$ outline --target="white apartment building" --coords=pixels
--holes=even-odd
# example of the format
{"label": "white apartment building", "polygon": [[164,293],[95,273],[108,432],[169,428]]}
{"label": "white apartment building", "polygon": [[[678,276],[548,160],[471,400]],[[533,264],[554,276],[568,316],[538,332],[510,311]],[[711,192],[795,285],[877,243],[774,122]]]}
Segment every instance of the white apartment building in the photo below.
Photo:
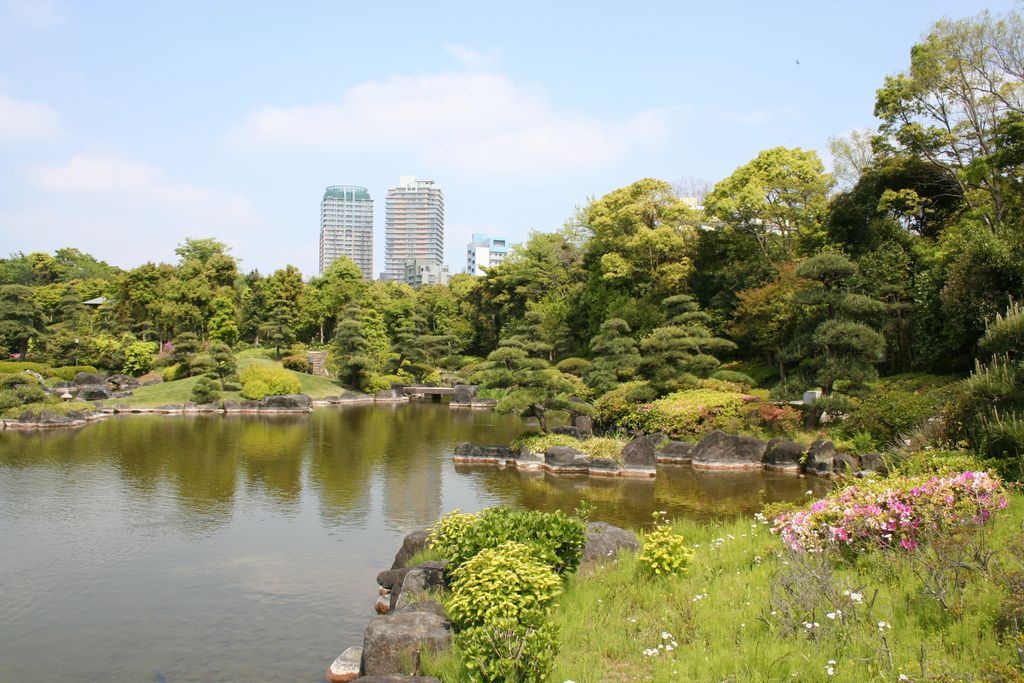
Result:
{"label": "white apartment building", "polygon": [[440,267],[444,258],[444,198],[440,187],[432,181],[417,179],[413,176],[401,176],[399,184],[387,191],[385,209],[385,272],[389,280],[406,281],[406,262],[413,261],[423,263],[432,262]]}
{"label": "white apartment building", "polygon": [[321,219],[319,269],[321,275],[334,261],[343,256],[350,258],[359,268],[365,280],[371,280],[373,272],[373,202],[366,188],[355,186],[331,186],[325,189],[321,203]]}

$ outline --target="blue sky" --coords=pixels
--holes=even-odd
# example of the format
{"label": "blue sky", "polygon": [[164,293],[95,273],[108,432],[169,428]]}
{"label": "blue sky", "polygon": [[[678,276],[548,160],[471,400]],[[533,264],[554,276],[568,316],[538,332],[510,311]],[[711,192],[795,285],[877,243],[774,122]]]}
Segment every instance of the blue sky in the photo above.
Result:
{"label": "blue sky", "polygon": [[873,96],[885,76],[907,68],[910,48],[936,19],[1009,9],[1013,2],[643,2],[391,3],[311,2],[61,2],[57,0],[0,0],[0,254],[75,246],[122,267],[175,259],[173,248],[187,237],[216,237],[228,243],[244,268],[268,271],[292,262],[308,276],[316,273],[319,200],[327,184],[364,185],[375,200],[375,271],[383,270],[384,193],[402,174],[434,179],[446,192],[446,258],[455,273],[465,268],[465,245],[473,232],[488,232],[521,242],[531,230],[553,230],[589,199],[641,178],[719,180],[769,146],[784,145],[825,150],[827,137],[874,125]]}

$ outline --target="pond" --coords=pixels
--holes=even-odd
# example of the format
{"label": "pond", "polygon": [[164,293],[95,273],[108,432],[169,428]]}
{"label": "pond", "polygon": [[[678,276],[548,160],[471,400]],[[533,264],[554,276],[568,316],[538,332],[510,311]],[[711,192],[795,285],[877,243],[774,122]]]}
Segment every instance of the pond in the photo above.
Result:
{"label": "pond", "polygon": [[755,512],[766,501],[803,498],[807,489],[822,489],[822,481],[758,472],[696,472],[687,467],[660,467],[657,480],[594,479],[482,467],[454,466],[449,457],[458,441],[504,444],[524,428],[519,419],[487,412],[456,411],[437,404],[413,403],[405,405],[322,408],[302,416],[123,416],[72,431],[0,432],[0,681],[304,681],[319,682],[329,661],[349,645],[359,645],[376,596],[375,574],[389,567],[405,533],[428,526],[453,507],[474,511],[493,504],[571,512],[583,498],[597,505],[593,518],[635,527],[648,522],[653,509],[696,519]]}

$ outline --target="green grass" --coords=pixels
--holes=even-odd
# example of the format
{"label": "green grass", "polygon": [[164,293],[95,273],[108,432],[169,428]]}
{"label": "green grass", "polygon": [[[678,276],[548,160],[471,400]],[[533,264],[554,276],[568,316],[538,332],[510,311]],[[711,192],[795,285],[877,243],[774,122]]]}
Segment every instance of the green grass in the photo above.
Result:
{"label": "green grass", "polygon": [[604,437],[597,437],[581,440],[568,435],[558,434],[539,434],[529,432],[515,439],[511,445],[514,449],[526,445],[532,452],[543,452],[550,446],[566,446],[571,447],[593,458],[610,458],[622,464],[621,451],[628,441]]}
{"label": "green grass", "polygon": [[[922,593],[922,584],[905,562],[881,553],[871,553],[852,565],[843,565],[832,574],[835,586],[863,594],[865,600],[847,613],[847,622],[827,618],[827,604],[807,618],[819,625],[809,630],[798,623],[794,632],[783,632],[771,591],[777,576],[794,571],[795,561],[766,527],[744,519],[718,524],[674,523],[695,549],[687,574],[657,579],[642,573],[634,556],[623,557],[616,563],[571,577],[552,617],[561,630],[560,649],[550,681],[585,683],[612,681],[896,681],[901,673],[913,681],[1020,681],[1015,644],[1001,641],[994,627],[997,613],[1006,604],[1009,582],[999,579],[998,566],[1021,570],[1021,558],[1006,545],[1024,521],[1024,497],[1018,494],[992,528],[996,554],[990,579],[972,575],[967,587],[965,608],[959,617],[944,611],[935,600]],[[430,672],[449,682],[463,680],[462,667],[454,653],[428,662]],[[1017,677],[992,677],[995,669],[1014,671]],[[643,654],[648,647],[659,651],[655,657]],[[676,642],[671,651],[658,647]],[[879,630],[879,621],[892,625]],[[833,676],[826,672],[832,659]]]}
{"label": "green grass", "polygon": [[13,407],[0,412],[0,417],[7,419],[19,419],[27,413],[33,419],[38,418],[41,412],[46,411],[61,415],[80,414],[87,414],[93,412],[94,406],[81,402],[67,402],[58,401],[54,402],[47,402],[31,403]]}
{"label": "green grass", "polygon": [[[113,402],[134,407],[155,407],[171,404],[180,404],[191,401],[191,391],[199,377],[193,377],[180,380],[142,387],[134,390],[133,396],[125,399],[115,399]],[[325,377],[319,377],[287,370],[300,382],[300,392],[316,400],[339,394],[347,388],[341,382]],[[280,362],[272,358],[274,351],[263,349],[251,349],[239,353],[236,357],[239,371],[253,365],[267,367],[282,367]],[[242,400],[239,392],[221,392],[221,399]]]}

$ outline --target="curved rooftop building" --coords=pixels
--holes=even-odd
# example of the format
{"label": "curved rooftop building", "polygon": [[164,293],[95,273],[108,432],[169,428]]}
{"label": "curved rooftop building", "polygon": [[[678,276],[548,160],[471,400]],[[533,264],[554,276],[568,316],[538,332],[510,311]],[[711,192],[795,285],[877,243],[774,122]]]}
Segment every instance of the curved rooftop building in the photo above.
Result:
{"label": "curved rooftop building", "polygon": [[323,195],[320,212],[321,220],[319,262],[319,270],[321,274],[335,261],[342,256],[349,257],[359,268],[365,280],[372,280],[373,266],[373,201],[365,187],[341,185],[327,187]]}

